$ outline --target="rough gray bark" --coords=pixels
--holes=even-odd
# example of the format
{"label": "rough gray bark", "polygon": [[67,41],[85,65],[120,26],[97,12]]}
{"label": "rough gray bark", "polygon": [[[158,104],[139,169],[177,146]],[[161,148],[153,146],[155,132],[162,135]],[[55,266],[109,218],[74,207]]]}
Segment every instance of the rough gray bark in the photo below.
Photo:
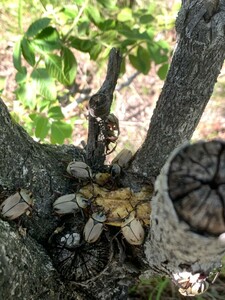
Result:
{"label": "rough gray bark", "polygon": [[113,48],[110,53],[110,54],[107,72],[105,80],[102,85],[98,92],[92,96],[89,102],[89,128],[87,145],[86,150],[86,156],[88,164],[93,167],[97,170],[103,166],[105,160],[106,154],[105,152],[107,135],[107,126],[105,122],[106,117],[109,115],[113,97],[114,90],[115,88],[120,71],[121,61],[122,63],[122,57],[119,51]]}
{"label": "rough gray bark", "polygon": [[[156,186],[158,193],[152,200],[152,225],[144,247],[125,245],[118,239],[108,240],[108,234],[104,235],[95,245],[81,244],[71,252],[61,246],[67,234],[82,234],[85,221],[79,211],[74,217],[58,218],[52,214],[52,204],[59,194],[70,193],[77,190],[79,183],[66,176],[66,165],[73,159],[83,160],[85,153],[80,149],[76,149],[72,146],[52,146],[42,145],[33,141],[20,126],[12,122],[6,107],[0,99],[0,182],[1,200],[14,193],[17,188],[26,188],[34,193],[35,204],[30,216],[24,215],[16,222],[0,222],[0,272],[2,268],[6,277],[10,274],[15,280],[6,285],[6,279],[0,277],[3,298],[15,290],[15,285],[19,285],[18,294],[24,299],[51,299],[50,294],[55,299],[126,299],[129,285],[135,282],[140,274],[147,270],[150,275],[154,273],[170,276],[188,265],[192,272],[201,270],[207,273],[213,267],[218,267],[224,248],[218,241],[218,236],[203,237],[202,234],[190,232],[193,223],[188,224],[182,213],[186,208],[178,210],[164,189],[165,177],[159,177],[158,182],[163,182],[162,189]],[[142,185],[146,177],[157,176],[160,170],[170,152],[179,144],[190,137],[210,96],[224,57],[223,12],[222,7],[225,1],[220,1],[218,10],[207,10],[201,1],[194,0],[182,9],[178,18],[177,28],[181,35],[163,91],[153,117],[145,143],[134,159],[131,169],[127,171],[123,182],[135,188]],[[93,265],[91,259],[80,265],[81,271],[90,275],[90,279],[79,282],[62,281],[52,264],[57,265],[57,261],[69,253],[69,262],[75,257],[82,258],[84,252],[93,254]],[[18,257],[12,267],[6,264],[6,259],[11,256],[15,249],[25,249],[17,253]],[[101,262],[101,253],[106,253],[105,246],[110,256],[104,260],[104,265],[98,274],[95,263]],[[43,282],[41,277],[45,277],[46,272],[50,272],[46,277],[50,287],[46,289],[46,295],[39,295]],[[204,261],[200,250],[206,245],[211,248]],[[92,156],[96,148],[96,143],[93,149],[87,149],[87,159],[92,163]],[[18,233],[19,224],[26,229],[27,235],[21,238]],[[71,264],[65,273],[77,273],[77,265]],[[173,240],[180,240],[183,233],[188,239],[182,239],[185,243],[177,247]],[[22,275],[17,275],[24,262],[27,268]],[[60,234],[52,234],[58,225],[62,227]],[[36,277],[28,278],[28,273],[33,274],[33,268],[37,276],[37,281],[33,281]],[[168,234],[162,221],[167,220],[168,228],[172,229]],[[29,287],[25,292],[21,284],[25,280]],[[108,90],[112,94],[118,73],[114,75],[114,86]],[[61,266],[58,262],[59,271],[64,265],[64,260]],[[212,13],[215,13],[210,22],[208,20]],[[134,176],[129,177],[129,172],[134,172]],[[57,292],[55,283],[60,284]],[[191,251],[197,251],[193,256]],[[194,264],[197,259],[200,264]],[[174,251],[174,258],[170,251]],[[42,260],[43,266],[38,264]],[[198,34],[200,30],[204,35]],[[37,246],[37,251],[33,251]]]}
{"label": "rough gray bark", "polygon": [[[179,39],[165,83],[153,114],[145,142],[138,151],[132,164],[130,170],[131,174],[143,175],[147,178],[158,175],[170,152],[179,145],[190,139],[212,94],[214,86],[221,69],[225,56],[225,43],[224,30],[225,18],[224,1],[221,1],[217,7],[218,1],[199,1],[195,0],[193,1],[186,1],[179,13],[176,23],[177,31],[179,35]],[[210,19],[206,19],[208,4],[216,9],[208,9],[211,14]]]}
{"label": "rough gray bark", "polygon": [[[155,194],[152,199],[151,229],[149,235],[149,239],[145,244],[145,251],[147,259],[151,268],[152,272],[159,268],[171,277],[171,274],[180,272],[184,269],[193,273],[200,272],[204,274],[209,274],[213,269],[218,268],[221,264],[221,260],[225,253],[225,244],[221,234],[225,233],[225,212],[224,208],[225,198],[225,172],[224,168],[225,158],[225,143],[221,141],[214,141],[210,142],[200,142],[193,145],[187,144],[174,150],[157,179],[155,186]],[[161,247],[165,251],[158,251]]]}
{"label": "rough gray bark", "polygon": [[44,299],[72,299],[73,296],[77,300],[77,293],[74,291],[68,291],[66,288],[64,283],[60,280],[59,275],[53,267],[49,257],[42,247],[27,235],[20,235],[17,228],[13,228],[6,222],[0,220],[0,239],[1,243],[0,250],[0,299],[20,299],[28,300],[33,299],[37,300]]}

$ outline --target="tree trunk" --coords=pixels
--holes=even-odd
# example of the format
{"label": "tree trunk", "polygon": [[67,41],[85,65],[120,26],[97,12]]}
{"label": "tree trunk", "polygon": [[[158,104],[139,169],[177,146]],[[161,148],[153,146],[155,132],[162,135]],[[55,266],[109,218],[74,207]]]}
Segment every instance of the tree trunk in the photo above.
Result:
{"label": "tree trunk", "polygon": [[[4,103],[0,99],[0,196],[1,202],[22,187],[33,192],[35,203],[30,215],[23,214],[17,221],[0,221],[0,275],[0,296],[4,299],[69,299],[126,299],[129,286],[137,281],[140,274],[150,277],[154,274],[165,275],[174,280],[174,274],[180,274],[185,270],[193,274],[197,272],[204,273],[204,282],[213,268],[219,267],[221,258],[225,251],[223,236],[224,228],[224,213],[223,206],[225,177],[224,172],[224,143],[217,142],[184,146],[180,150],[173,153],[159,175],[161,169],[170,153],[179,145],[190,138],[211,95],[225,56],[224,24],[225,16],[224,9],[225,1],[211,1],[193,0],[184,2],[177,20],[177,30],[180,36],[166,81],[153,115],[145,142],[134,158],[121,181],[115,183],[139,190],[146,182],[150,185],[158,174],[154,195],[151,202],[151,227],[145,229],[148,233],[144,246],[134,246],[124,242],[119,233],[115,234],[115,228],[108,226],[108,231],[104,232],[99,240],[93,244],[85,242],[71,247],[74,237],[82,237],[87,216],[79,210],[73,215],[60,217],[53,215],[52,204],[59,195],[71,193],[79,189],[81,183],[68,176],[66,169],[68,163],[74,159],[82,162],[85,157],[93,168],[100,169],[105,155],[102,137],[106,130],[105,118],[109,112],[113,92],[118,75],[120,58],[118,54],[109,88],[102,89],[106,108],[102,116],[102,98],[98,98],[90,108],[92,115],[90,122],[95,123],[95,131],[91,133],[86,151],[70,146],[58,146],[44,145],[34,142],[21,127],[13,122]],[[216,219],[212,227],[208,221],[209,216]],[[100,105],[100,116],[96,110],[95,105]],[[99,164],[95,165],[97,156],[101,158]]]}
{"label": "tree trunk", "polygon": [[[153,114],[145,142],[136,154],[135,158],[130,169],[131,173],[149,178],[157,176],[171,151],[179,145],[190,139],[212,94],[214,86],[223,64],[225,56],[224,21],[225,12],[223,0],[217,8],[217,1],[184,1],[188,3],[182,6],[176,22],[176,28],[179,35],[179,39],[165,83]],[[215,10],[211,18],[206,20],[207,9],[206,4],[215,6]]]}

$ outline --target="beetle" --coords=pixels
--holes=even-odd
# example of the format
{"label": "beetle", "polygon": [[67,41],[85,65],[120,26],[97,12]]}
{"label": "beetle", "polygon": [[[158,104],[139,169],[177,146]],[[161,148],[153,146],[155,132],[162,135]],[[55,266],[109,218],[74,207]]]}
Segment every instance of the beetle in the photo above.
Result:
{"label": "beetle", "polygon": [[179,291],[181,295],[186,296],[196,296],[204,293],[209,287],[209,283],[207,281],[203,280],[199,281],[196,281],[198,282],[192,284],[187,288],[179,288]]}
{"label": "beetle", "polygon": [[97,241],[99,238],[104,228],[104,222],[105,222],[107,218],[105,214],[102,212],[96,213],[95,211],[89,219],[85,225],[84,230],[84,237],[85,241],[89,243],[93,243]]}
{"label": "beetle", "polygon": [[91,169],[86,163],[79,161],[73,161],[69,163],[67,167],[67,172],[74,177],[81,180],[88,180],[92,178],[92,173]]}
{"label": "beetle", "polygon": [[60,215],[72,213],[76,210],[80,208],[84,209],[85,208],[89,205],[89,201],[80,193],[75,194],[74,192],[73,194],[69,194],[61,196],[62,197],[57,198],[53,204],[53,208],[56,213]]}
{"label": "beetle", "polygon": [[[108,115],[105,121],[106,132],[104,129],[105,134],[106,144],[106,153],[109,154],[114,151],[117,145],[116,142],[119,136],[120,132],[119,123],[118,118],[112,113]],[[115,146],[110,150],[109,146],[110,144],[111,143],[115,144]]]}
{"label": "beetle", "polygon": [[205,292],[209,287],[209,283],[207,280],[207,276],[200,274],[202,273],[198,273],[192,274],[191,272],[183,271],[184,272],[174,273],[173,275],[174,279],[174,283],[179,287],[179,291],[181,295],[188,296],[196,296],[201,294]]}
{"label": "beetle", "polygon": [[127,149],[122,149],[116,156],[112,161],[112,165],[117,164],[122,168],[126,168],[128,165],[133,155],[131,151]]}
{"label": "beetle", "polygon": [[136,218],[135,213],[130,213],[128,217],[124,219],[124,220],[121,225],[121,231],[123,235],[129,244],[136,245],[140,245],[143,243],[145,235],[144,229],[142,225],[140,220]]}
{"label": "beetle", "polygon": [[33,200],[31,192],[25,189],[21,189],[18,192],[10,196],[2,203],[0,207],[0,211],[3,216],[4,217],[10,220],[13,220],[17,218],[27,211],[33,204]]}

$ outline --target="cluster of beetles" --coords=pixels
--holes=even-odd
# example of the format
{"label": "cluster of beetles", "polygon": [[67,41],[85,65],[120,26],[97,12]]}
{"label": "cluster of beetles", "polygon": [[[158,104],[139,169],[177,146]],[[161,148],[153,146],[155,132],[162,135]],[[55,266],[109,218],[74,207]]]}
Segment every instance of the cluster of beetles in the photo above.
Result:
{"label": "cluster of beetles", "polygon": [[115,170],[119,170],[125,166],[133,155],[129,150],[123,149],[112,162],[111,171],[109,172],[93,174],[91,169],[85,162],[77,161],[70,162],[67,167],[67,172],[72,176],[82,182],[82,186],[78,192],[61,196],[53,203],[53,209],[55,213],[61,216],[68,214],[72,214],[77,210],[87,210],[90,215],[84,227],[83,232],[84,240],[88,243],[93,243],[97,241],[106,227],[108,225],[121,227],[121,232],[128,243],[137,246],[142,244],[145,236],[144,225],[149,223],[150,208],[149,201],[150,191],[146,189],[138,193],[134,193],[130,188],[120,188],[114,189],[112,182],[112,173],[115,174]]}
{"label": "cluster of beetles", "polygon": [[[67,278],[80,281],[85,280],[93,276],[98,274],[99,270],[104,269],[108,259],[109,248],[102,248],[101,243],[89,246],[100,240],[103,231],[108,230],[107,225],[120,228],[115,235],[121,232],[127,243],[135,246],[139,246],[144,243],[145,231],[144,227],[149,225],[150,221],[150,201],[153,191],[148,187],[143,187],[141,191],[135,192],[128,188],[119,188],[114,184],[116,177],[124,167],[125,169],[133,154],[128,150],[124,149],[113,160],[109,172],[93,174],[91,169],[85,162],[77,161],[70,162],[67,167],[67,172],[81,183],[81,188],[75,193],[63,195],[56,199],[53,204],[53,211],[60,217],[70,216],[80,211],[86,220],[83,230],[83,239],[85,244],[79,256],[75,250],[79,247],[81,238],[79,233],[75,232],[63,234],[60,238],[59,244],[64,246],[58,248],[60,252],[56,252],[61,265],[61,270]],[[173,273],[172,278],[174,282],[179,288],[179,292],[185,296],[195,296],[203,293],[209,288],[209,276],[205,276],[200,273],[193,274],[184,270],[183,272]],[[9,220],[14,220],[32,208],[33,204],[33,198],[31,193],[25,189],[21,189],[6,199],[0,206],[0,212],[3,217]],[[218,275],[218,271],[215,277],[211,283],[213,283]],[[84,261],[87,262],[84,268]]]}

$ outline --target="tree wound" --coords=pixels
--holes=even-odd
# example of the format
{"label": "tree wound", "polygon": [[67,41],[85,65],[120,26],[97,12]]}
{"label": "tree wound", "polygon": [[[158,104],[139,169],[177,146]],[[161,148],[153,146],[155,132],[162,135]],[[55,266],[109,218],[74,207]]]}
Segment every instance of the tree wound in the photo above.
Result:
{"label": "tree wound", "polygon": [[202,142],[182,148],[180,152],[172,159],[168,172],[168,191],[179,218],[188,223],[193,230],[203,234],[214,235],[219,235],[225,231],[225,143],[220,141],[214,141],[206,143]]}

